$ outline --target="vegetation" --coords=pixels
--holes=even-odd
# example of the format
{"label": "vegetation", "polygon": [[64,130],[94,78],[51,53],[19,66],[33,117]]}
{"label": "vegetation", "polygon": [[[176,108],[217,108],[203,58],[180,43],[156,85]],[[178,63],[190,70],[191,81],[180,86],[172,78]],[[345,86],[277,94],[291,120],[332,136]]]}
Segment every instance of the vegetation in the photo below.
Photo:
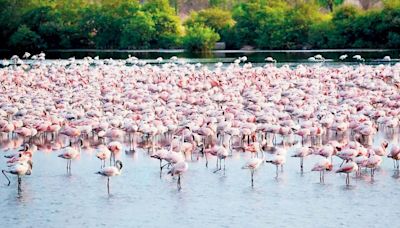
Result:
{"label": "vegetation", "polygon": [[[365,10],[348,5],[343,5],[344,0],[215,0],[205,1],[209,8],[190,13],[185,19],[179,16],[185,6],[186,2],[182,0],[59,0],[55,1],[51,0],[0,0],[0,49],[24,50],[82,48],[117,49],[184,48],[193,51],[206,51],[212,49],[217,41],[225,42],[228,49],[239,49],[246,46],[262,49],[298,49],[321,48],[400,48],[400,0],[381,0],[382,7]],[[362,0],[362,6],[369,6],[380,0]]]}
{"label": "vegetation", "polygon": [[203,25],[199,24],[194,24],[194,26],[187,29],[187,33],[186,34],[183,38],[183,44],[186,50],[197,52],[200,51],[204,52],[212,49],[217,41],[220,39],[220,36],[212,29]]}

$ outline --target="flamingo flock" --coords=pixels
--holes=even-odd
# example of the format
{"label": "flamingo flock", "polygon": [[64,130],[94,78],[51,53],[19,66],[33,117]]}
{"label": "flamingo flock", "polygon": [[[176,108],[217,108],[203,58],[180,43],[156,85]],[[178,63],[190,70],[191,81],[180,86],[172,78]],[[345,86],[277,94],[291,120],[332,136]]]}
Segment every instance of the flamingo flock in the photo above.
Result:
{"label": "flamingo flock", "polygon": [[[190,175],[189,163],[204,161],[207,168],[211,157],[215,157],[216,163],[215,173],[221,171],[227,176],[226,164],[235,153],[249,153],[252,159],[243,162],[243,168],[251,171],[251,185],[254,186],[254,173],[267,162],[275,166],[277,179],[289,157],[300,158],[300,172],[307,170],[320,172],[320,183],[325,182],[325,172],[333,171],[346,174],[346,185],[350,185],[350,174],[355,173],[356,178],[364,174],[361,168],[370,169],[371,180],[384,160],[392,159],[395,172],[399,171],[400,147],[398,142],[400,103],[400,65],[366,65],[333,67],[300,65],[294,68],[285,65],[280,67],[271,64],[254,68],[244,55],[230,64],[217,64],[210,69],[200,64],[189,64],[176,57],[162,64],[163,59],[157,58],[157,64],[149,64],[132,56],[125,60],[104,60],[88,57],[79,62],[74,59],[46,62],[43,53],[35,56],[40,57],[35,64],[28,65],[16,56],[13,61],[17,63],[0,69],[0,126],[1,148],[5,153],[7,168],[2,171],[10,185],[9,173],[18,176],[18,189],[21,189],[21,177],[32,174],[32,161],[37,150],[54,152],[67,161],[67,173],[71,174],[71,165],[85,149],[96,149],[96,156],[101,162],[100,171],[95,173],[107,177],[108,194],[110,177],[121,175],[122,165],[119,154],[126,148],[125,153],[147,153],[149,157],[159,160],[160,178],[164,168],[177,182],[177,189],[182,189],[182,176]],[[304,161],[309,155],[322,158],[312,167],[304,167]],[[12,139],[18,139],[19,145],[9,145]],[[342,164],[334,165],[333,160],[340,159]],[[266,61],[276,63],[271,56]],[[314,59],[323,60],[323,56],[319,55]],[[11,152],[22,147],[16,154]]]}

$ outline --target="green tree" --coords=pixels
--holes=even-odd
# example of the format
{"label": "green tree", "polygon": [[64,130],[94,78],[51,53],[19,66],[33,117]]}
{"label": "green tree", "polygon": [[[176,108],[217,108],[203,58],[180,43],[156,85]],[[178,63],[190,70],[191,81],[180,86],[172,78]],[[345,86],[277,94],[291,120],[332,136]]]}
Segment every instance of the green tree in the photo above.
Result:
{"label": "green tree", "polygon": [[179,17],[175,15],[173,8],[171,8],[167,0],[153,0],[146,2],[143,6],[143,11],[151,16],[154,23],[155,31],[153,38],[150,43],[151,47],[160,48],[167,48],[176,47],[179,42],[181,36],[183,32]]}
{"label": "green tree", "polygon": [[218,8],[211,8],[203,10],[202,10],[198,12],[192,12],[190,16],[184,23],[185,26],[192,27],[196,24],[201,24],[209,27],[213,29],[219,34],[221,35],[222,31],[227,28],[231,28],[234,24],[235,22],[232,17],[231,13]]}
{"label": "green tree", "polygon": [[347,48],[352,46],[355,42],[357,38],[357,34],[354,27],[353,23],[360,14],[360,10],[352,6],[344,6],[337,8],[334,12],[333,16],[332,21],[334,28],[334,30],[331,35],[329,41],[329,46],[335,48]]}
{"label": "green tree", "polygon": [[41,41],[40,36],[36,33],[30,30],[29,27],[23,24],[24,25],[19,26],[19,27],[16,32],[12,34],[9,41],[9,45],[15,49],[18,50],[34,50],[40,48]]}
{"label": "green tree", "polygon": [[220,39],[219,35],[210,28],[202,25],[196,25],[187,29],[186,34],[183,38],[183,44],[185,48],[186,49],[190,51],[197,52],[206,52],[214,48],[216,42]]}
{"label": "green tree", "polygon": [[334,26],[331,21],[332,20],[324,20],[326,21],[317,22],[311,25],[309,31],[308,37],[308,41],[311,47],[316,49],[321,48],[334,48],[336,47],[330,46],[330,40],[332,36],[332,31],[334,31]]}
{"label": "green tree", "polygon": [[120,43],[120,48],[139,49],[145,49],[150,47],[150,42],[153,38],[155,34],[155,25],[152,20],[151,16],[143,12],[140,11],[130,18],[132,19],[123,28]]}
{"label": "green tree", "polygon": [[23,1],[11,0],[0,0],[0,48],[6,48],[9,41],[10,36],[17,30],[21,23],[21,17],[26,11],[32,7],[29,1],[27,2]]}

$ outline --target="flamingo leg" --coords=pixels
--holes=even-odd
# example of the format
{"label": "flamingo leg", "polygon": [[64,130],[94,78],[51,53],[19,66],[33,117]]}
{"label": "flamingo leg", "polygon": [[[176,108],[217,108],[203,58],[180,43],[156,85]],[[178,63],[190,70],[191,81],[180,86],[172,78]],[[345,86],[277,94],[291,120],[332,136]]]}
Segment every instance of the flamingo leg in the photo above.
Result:
{"label": "flamingo leg", "polygon": [[301,157],[300,160],[300,165],[301,173],[303,173],[303,157]]}
{"label": "flamingo leg", "polygon": [[179,173],[178,177],[177,186],[178,186],[178,190],[181,190],[181,176]]}
{"label": "flamingo leg", "polygon": [[345,160],[344,159],[339,167],[341,167],[343,164]]}
{"label": "flamingo leg", "polygon": [[[222,170],[222,159],[218,158],[217,159],[217,169],[212,173],[215,173],[221,170]],[[219,167],[218,164],[218,159],[219,161]],[[224,162],[224,166],[225,168],[225,164]]]}
{"label": "flamingo leg", "polygon": [[322,183],[322,171],[319,172],[320,176],[320,183]]}
{"label": "flamingo leg", "polygon": [[9,186],[11,182],[10,181],[10,180],[6,174],[6,173],[10,173],[8,171],[4,170],[2,170],[3,175],[5,176],[8,181],[8,184],[7,185]]}
{"label": "flamingo leg", "polygon": [[108,195],[110,195],[110,191],[109,180],[110,179],[108,176],[107,181],[107,185]]}
{"label": "flamingo leg", "polygon": [[19,194],[22,190],[21,189],[21,178],[18,174],[18,192]]}
{"label": "flamingo leg", "polygon": [[164,164],[164,165],[160,167],[161,171],[162,171],[163,168],[168,165],[168,166],[172,163],[166,163],[168,164]]}
{"label": "flamingo leg", "polygon": [[251,170],[251,186],[254,187],[254,170]]}

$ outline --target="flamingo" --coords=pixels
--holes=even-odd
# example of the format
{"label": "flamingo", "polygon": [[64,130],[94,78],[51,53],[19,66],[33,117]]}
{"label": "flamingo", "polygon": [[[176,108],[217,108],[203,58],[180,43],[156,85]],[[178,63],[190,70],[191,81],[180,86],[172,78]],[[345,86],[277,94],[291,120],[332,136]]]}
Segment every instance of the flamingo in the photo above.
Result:
{"label": "flamingo", "polygon": [[101,170],[96,173],[97,174],[108,177],[107,178],[107,189],[109,196],[110,194],[110,183],[109,185],[110,177],[113,176],[117,176],[121,174],[121,170],[123,166],[122,162],[119,160],[118,159],[115,163],[115,166],[111,166],[105,167]]}
{"label": "flamingo", "polygon": [[342,61],[344,60],[349,56],[347,54],[343,54],[345,55],[342,55],[338,58]]}
{"label": "flamingo", "polygon": [[400,151],[400,146],[395,145],[394,144],[391,148],[389,155],[386,157],[393,159],[394,167],[395,169],[399,170]]}
{"label": "flamingo", "polygon": [[114,166],[116,161],[115,159],[115,155],[119,153],[122,149],[122,147],[123,147],[121,143],[117,141],[114,141],[110,142],[107,146],[110,151],[111,151],[110,162],[110,166],[112,162],[113,159],[114,161]]}
{"label": "flamingo", "polygon": [[250,169],[251,175],[251,186],[254,187],[254,173],[259,167],[263,162],[263,159],[258,158],[254,157],[255,158],[252,158],[248,161],[246,163],[242,168],[243,169]]}
{"label": "flamingo", "polygon": [[96,153],[96,157],[101,160],[102,166],[101,164],[101,168],[105,167],[105,160],[109,158],[110,158],[111,154],[111,152],[106,146],[102,145],[100,145],[98,149],[98,152]]}
{"label": "flamingo", "polygon": [[362,55],[354,55],[353,58],[354,59],[358,61],[365,61],[365,59],[360,56]]}
{"label": "flamingo", "polygon": [[181,161],[173,165],[171,169],[168,173],[169,174],[171,174],[171,176],[178,175],[177,186],[179,191],[180,189],[181,191],[181,175],[187,171],[188,169],[188,163],[184,161]]}
{"label": "flamingo", "polygon": [[350,184],[350,179],[349,174],[353,172],[358,170],[358,166],[355,162],[351,161],[347,161],[344,165],[337,170],[336,169],[336,173],[346,173],[346,185],[349,186]]}
{"label": "flamingo", "polygon": [[276,63],[277,62],[274,58],[270,57],[265,58],[265,61],[270,62]]}
{"label": "flamingo", "polygon": [[57,156],[59,157],[67,160],[67,172],[70,173],[71,171],[71,166],[72,160],[77,158],[79,155],[79,151],[71,147],[66,147],[62,153]]}
{"label": "flamingo", "polygon": [[278,167],[281,166],[282,171],[283,169],[283,164],[287,163],[286,162],[286,158],[285,155],[281,154],[277,153],[279,154],[274,154],[271,158],[266,160],[267,163],[270,163],[276,166],[276,178],[278,178]]}
{"label": "flamingo", "polygon": [[33,164],[31,160],[27,160],[29,161],[18,163],[12,166],[11,166],[9,170],[2,170],[3,175],[5,176],[8,181],[8,183],[7,185],[9,186],[11,182],[9,178],[7,177],[6,173],[11,173],[9,174],[17,175],[18,179],[18,192],[21,192],[21,176],[30,175],[31,175],[32,171]]}
{"label": "flamingo", "polygon": [[328,159],[324,158],[315,164],[311,171],[319,171],[320,173],[320,182],[323,183],[324,183],[324,177],[325,171],[331,171],[333,167],[331,162]]}
{"label": "flamingo", "polygon": [[168,159],[169,152],[168,151],[164,149],[159,149],[161,150],[156,150],[150,157],[154,158],[159,160],[160,164],[160,178],[161,176],[163,167],[162,164],[162,160],[164,160]]}
{"label": "flamingo", "polygon": [[368,159],[366,165],[366,167],[371,169],[371,178],[375,177],[374,176],[375,171],[377,167],[379,167],[382,161],[382,157],[374,154],[372,153]]}
{"label": "flamingo", "polygon": [[296,148],[296,149],[293,155],[291,156],[294,157],[299,157],[300,159],[300,169],[302,173],[303,171],[303,163],[304,157],[306,157],[312,153],[314,151],[309,147],[299,147],[301,148]]}
{"label": "flamingo", "polygon": [[[222,168],[222,160],[224,160],[224,172],[225,170],[225,161],[226,159],[229,155],[229,153],[227,149],[223,146],[219,146],[217,150],[217,155],[216,153],[217,159],[217,169],[213,172],[215,173],[221,170]],[[219,162],[219,169],[218,166],[218,160]]]}

